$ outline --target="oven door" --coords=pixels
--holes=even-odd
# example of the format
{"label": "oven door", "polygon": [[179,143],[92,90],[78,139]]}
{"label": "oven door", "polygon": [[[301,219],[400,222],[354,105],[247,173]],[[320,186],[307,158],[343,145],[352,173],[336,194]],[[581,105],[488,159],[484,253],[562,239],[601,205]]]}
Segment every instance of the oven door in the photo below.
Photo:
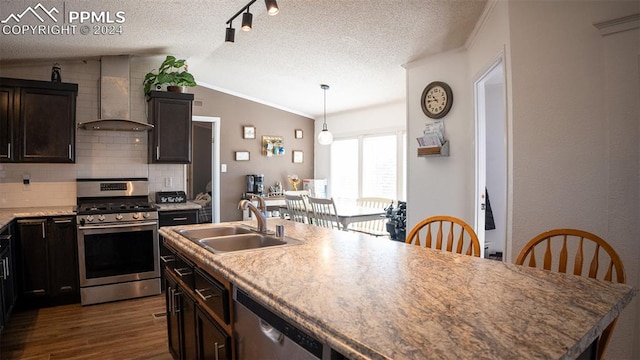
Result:
{"label": "oven door", "polygon": [[160,277],[159,261],[158,222],[137,222],[135,223],[100,224],[78,226],[78,248],[80,283],[81,287],[110,284],[147,279]]}

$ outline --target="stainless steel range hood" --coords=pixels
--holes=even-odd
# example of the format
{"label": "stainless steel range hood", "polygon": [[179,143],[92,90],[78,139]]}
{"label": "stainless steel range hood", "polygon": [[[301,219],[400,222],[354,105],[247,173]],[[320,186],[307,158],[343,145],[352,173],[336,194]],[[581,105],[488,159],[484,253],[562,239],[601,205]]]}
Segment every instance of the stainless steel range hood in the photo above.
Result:
{"label": "stainless steel range hood", "polygon": [[129,55],[121,56],[105,56],[101,57],[101,73],[99,89],[100,103],[100,117],[98,120],[90,121],[78,124],[78,128],[89,130],[137,131],[144,131],[152,129],[153,125],[146,123],[135,121],[130,119],[130,76]]}

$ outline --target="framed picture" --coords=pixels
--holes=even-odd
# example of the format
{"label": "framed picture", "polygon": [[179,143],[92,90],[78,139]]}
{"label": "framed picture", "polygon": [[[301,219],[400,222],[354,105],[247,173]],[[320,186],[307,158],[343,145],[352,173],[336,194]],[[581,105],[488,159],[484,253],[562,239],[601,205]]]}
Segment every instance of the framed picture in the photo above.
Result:
{"label": "framed picture", "polygon": [[295,133],[294,131],[295,137],[297,139],[302,139],[303,137],[303,130],[301,129],[295,129]]}
{"label": "framed picture", "polygon": [[235,154],[235,160],[238,161],[249,161],[250,159],[250,153],[247,151],[236,151]]}
{"label": "framed picture", "polygon": [[256,139],[255,128],[254,126],[243,126],[243,138],[246,139]]}
{"label": "framed picture", "polygon": [[303,151],[295,150],[292,152],[293,162],[294,163],[303,163],[303,159],[304,155],[303,156]]}

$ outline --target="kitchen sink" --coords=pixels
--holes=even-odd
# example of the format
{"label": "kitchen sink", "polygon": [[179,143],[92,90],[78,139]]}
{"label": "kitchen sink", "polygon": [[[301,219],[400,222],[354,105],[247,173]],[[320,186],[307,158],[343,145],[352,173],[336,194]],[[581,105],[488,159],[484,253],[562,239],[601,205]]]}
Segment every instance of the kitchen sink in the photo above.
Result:
{"label": "kitchen sink", "polygon": [[257,249],[278,247],[290,245],[301,244],[302,241],[288,237],[281,238],[268,234],[261,233],[243,226],[226,225],[195,229],[188,229],[176,230],[176,232],[208,250],[217,254]]}
{"label": "kitchen sink", "polygon": [[241,226],[226,225],[222,226],[218,226],[196,229],[188,229],[178,230],[177,232],[187,238],[193,241],[198,241],[202,239],[223,236],[241,234],[249,234],[254,232],[252,230]]}

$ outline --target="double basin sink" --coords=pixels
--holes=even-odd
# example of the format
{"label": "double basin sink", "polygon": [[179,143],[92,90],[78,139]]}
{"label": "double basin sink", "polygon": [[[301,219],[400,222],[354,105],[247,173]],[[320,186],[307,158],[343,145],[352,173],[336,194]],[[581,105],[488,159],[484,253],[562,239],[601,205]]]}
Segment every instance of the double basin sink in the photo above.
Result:
{"label": "double basin sink", "polygon": [[212,252],[218,254],[248,250],[278,247],[297,244],[301,244],[302,241],[288,237],[277,237],[273,235],[259,232],[251,228],[241,225],[216,225],[205,228],[174,230],[179,234]]}

